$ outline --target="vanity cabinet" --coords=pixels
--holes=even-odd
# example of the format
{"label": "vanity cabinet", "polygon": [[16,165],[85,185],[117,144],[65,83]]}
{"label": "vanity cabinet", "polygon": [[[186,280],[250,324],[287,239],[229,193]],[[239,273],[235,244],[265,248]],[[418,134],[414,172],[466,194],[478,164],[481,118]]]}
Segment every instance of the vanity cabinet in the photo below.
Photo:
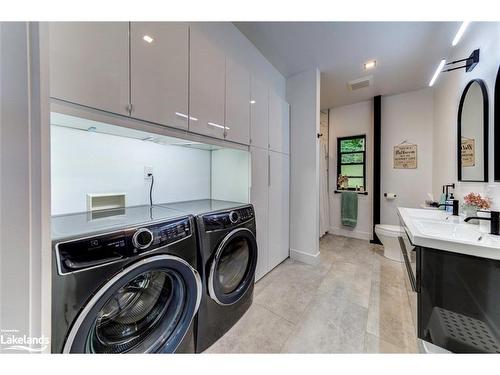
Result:
{"label": "vanity cabinet", "polygon": [[269,146],[270,150],[287,154],[289,154],[289,137],[290,133],[289,124],[289,115],[290,109],[288,103],[278,95],[278,94],[271,90],[269,94]]}
{"label": "vanity cabinet", "polygon": [[453,352],[462,353],[500,353],[500,306],[498,302],[500,298],[500,261],[423,247],[417,247],[419,261],[418,326],[418,337]]}
{"label": "vanity cabinet", "polygon": [[125,115],[129,115],[129,22],[51,22],[49,26],[50,38],[50,96],[55,98],[109,112]]}
{"label": "vanity cabinet", "polygon": [[187,23],[167,22],[131,22],[130,27],[130,45],[131,63],[130,67],[131,87],[131,116],[140,119],[185,130],[188,130],[188,67],[189,27]]}
{"label": "vanity cabinet", "polygon": [[248,145],[250,140],[250,74],[245,68],[230,58],[226,58],[226,76],[225,80],[226,84],[225,97],[225,138],[230,141]]}
{"label": "vanity cabinet", "polygon": [[251,103],[250,141],[251,145],[257,147],[265,149],[269,148],[269,89],[264,83],[256,78],[252,77],[251,82]]}
{"label": "vanity cabinet", "polygon": [[225,64],[226,60],[224,52],[206,34],[193,27],[190,30],[190,71],[189,104],[190,111],[189,130],[188,131],[221,139],[224,139],[225,129]]}

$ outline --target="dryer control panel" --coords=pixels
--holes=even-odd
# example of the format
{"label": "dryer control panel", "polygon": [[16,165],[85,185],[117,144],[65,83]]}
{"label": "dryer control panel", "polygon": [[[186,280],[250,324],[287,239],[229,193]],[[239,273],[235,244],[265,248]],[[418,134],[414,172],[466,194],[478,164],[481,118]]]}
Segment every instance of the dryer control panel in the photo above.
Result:
{"label": "dryer control panel", "polygon": [[56,252],[58,271],[61,275],[79,271],[126,259],[158,248],[170,245],[191,236],[193,230],[191,217],[184,218],[117,231],[110,233],[56,243],[54,247]]}
{"label": "dryer control panel", "polygon": [[238,208],[233,210],[209,214],[203,217],[203,221],[205,226],[205,231],[210,231],[224,229],[229,228],[233,226],[238,225],[254,218],[254,210],[252,205],[250,205],[242,208]]}

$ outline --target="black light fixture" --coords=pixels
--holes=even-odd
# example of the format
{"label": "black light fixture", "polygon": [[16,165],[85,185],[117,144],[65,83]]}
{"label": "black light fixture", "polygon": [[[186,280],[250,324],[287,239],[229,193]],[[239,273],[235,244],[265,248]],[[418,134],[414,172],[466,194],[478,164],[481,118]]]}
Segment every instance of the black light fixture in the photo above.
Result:
{"label": "black light fixture", "polygon": [[457,67],[455,67],[443,70],[442,73],[447,72],[459,69],[465,68],[466,72],[471,72],[479,62],[480,49],[475,49],[468,58],[452,61],[445,64],[445,66],[450,65],[454,65],[461,62],[465,62],[465,65]]}

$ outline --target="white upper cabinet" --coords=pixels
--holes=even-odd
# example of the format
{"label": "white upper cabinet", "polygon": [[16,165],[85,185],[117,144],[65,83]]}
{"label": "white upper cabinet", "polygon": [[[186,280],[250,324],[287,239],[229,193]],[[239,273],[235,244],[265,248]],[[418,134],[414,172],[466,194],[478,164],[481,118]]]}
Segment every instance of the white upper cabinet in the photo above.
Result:
{"label": "white upper cabinet", "polygon": [[226,114],[225,118],[226,134],[226,140],[248,145],[250,138],[250,74],[245,68],[230,58],[226,58],[226,103],[225,108]]}
{"label": "white upper cabinet", "polygon": [[289,156],[281,153],[269,151],[269,194],[268,198],[269,206],[268,226],[269,236],[269,264],[271,270],[289,256]]}
{"label": "white upper cabinet", "polygon": [[188,69],[189,27],[186,23],[166,22],[132,22],[130,35],[131,59],[131,101],[132,107],[131,116],[140,119],[156,123],[186,130],[188,129]]}
{"label": "white upper cabinet", "polygon": [[268,149],[269,144],[268,124],[269,118],[269,91],[267,86],[262,82],[252,77],[251,84],[251,114],[250,137],[252,146]]}
{"label": "white upper cabinet", "polygon": [[193,27],[190,30],[190,87],[189,92],[190,102],[189,106],[190,110],[189,131],[218,138],[224,138],[225,122],[225,54],[219,47],[202,32]]}
{"label": "white upper cabinet", "polygon": [[129,24],[125,22],[52,22],[49,27],[50,33],[50,93],[51,97],[119,114],[128,115],[129,97]]}
{"label": "white upper cabinet", "polygon": [[258,256],[256,272],[256,281],[270,271],[269,264],[268,239],[268,191],[269,187],[268,172],[268,167],[269,159],[267,150],[255,147],[251,147],[251,182],[250,201],[254,206],[256,218],[257,241],[258,249]]}
{"label": "white upper cabinet", "polygon": [[289,153],[289,104],[274,92],[270,90],[269,97],[269,147],[271,150],[287,154]]}

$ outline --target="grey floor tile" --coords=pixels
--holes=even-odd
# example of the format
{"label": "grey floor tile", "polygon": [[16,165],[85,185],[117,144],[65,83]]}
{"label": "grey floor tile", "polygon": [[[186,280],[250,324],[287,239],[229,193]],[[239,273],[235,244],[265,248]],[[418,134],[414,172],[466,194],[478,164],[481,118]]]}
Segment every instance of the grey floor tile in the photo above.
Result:
{"label": "grey floor tile", "polygon": [[405,274],[401,264],[383,258],[383,248],[365,241],[327,234],[320,241],[320,257],[318,265],[312,266],[288,259],[255,284],[254,304],[240,321],[222,338],[209,349],[206,353],[275,353],[279,352],[298,353],[368,353],[417,352],[414,318],[411,313],[410,296],[405,283]]}
{"label": "grey floor tile", "polygon": [[271,312],[262,306],[254,303],[243,317],[236,324],[231,330],[207,350],[203,353],[279,353],[293,329],[293,324]]}
{"label": "grey floor tile", "polygon": [[298,323],[301,317],[314,295],[323,278],[320,272],[315,269],[315,267],[291,260],[287,260],[276,270],[277,274],[274,278],[271,284],[267,286],[255,296],[254,302],[262,305],[271,311],[293,323]]}
{"label": "grey floor tile", "polygon": [[318,294],[308,308],[307,312],[283,348],[283,352],[292,353],[358,353],[363,352],[364,346],[364,339],[367,315],[367,309],[356,304],[351,303],[345,300],[340,301],[334,298],[330,298],[326,295]]}

